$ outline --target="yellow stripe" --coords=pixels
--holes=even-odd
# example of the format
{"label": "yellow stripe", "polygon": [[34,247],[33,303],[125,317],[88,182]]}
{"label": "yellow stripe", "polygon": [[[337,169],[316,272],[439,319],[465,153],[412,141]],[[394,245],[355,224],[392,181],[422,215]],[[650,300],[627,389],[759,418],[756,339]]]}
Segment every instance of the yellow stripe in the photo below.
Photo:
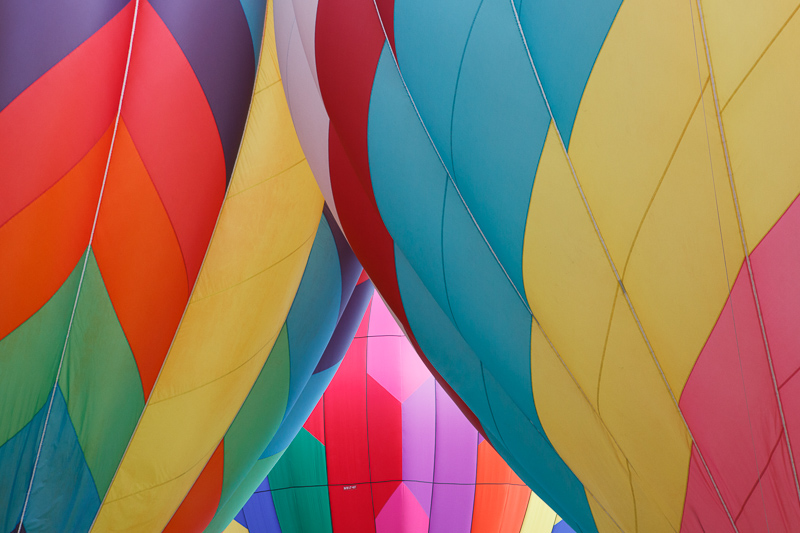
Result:
{"label": "yellow stripe", "polygon": [[234,520],[222,533],[249,533],[249,529],[246,528]]}
{"label": "yellow stripe", "polygon": [[557,521],[557,514],[539,498],[535,493],[531,492],[523,523],[519,533],[551,533],[554,525]]}
{"label": "yellow stripe", "polygon": [[322,209],[322,199],[295,136],[279,77],[270,9],[265,32],[255,95],[232,183],[194,293],[154,391],[97,518],[93,531],[159,531],[166,525],[220,441],[260,371],[286,317],[304,269]]}
{"label": "yellow stripe", "polygon": [[[704,2],[703,7],[709,45],[722,114],[722,119],[748,247],[752,251],[800,192],[800,127],[800,98],[796,95],[800,83],[800,16],[797,12],[797,0],[790,2],[769,2],[764,4],[735,6],[725,2]],[[719,130],[715,120],[711,127]]]}

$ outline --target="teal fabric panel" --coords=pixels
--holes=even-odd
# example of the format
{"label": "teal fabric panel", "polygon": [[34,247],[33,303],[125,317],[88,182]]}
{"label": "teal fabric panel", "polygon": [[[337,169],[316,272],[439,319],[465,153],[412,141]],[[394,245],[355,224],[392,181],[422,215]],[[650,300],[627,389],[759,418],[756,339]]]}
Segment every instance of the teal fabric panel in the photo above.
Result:
{"label": "teal fabric panel", "polygon": [[518,10],[521,25],[533,60],[565,146],[569,146],[573,126],[582,96],[594,64],[621,4],[621,0],[520,0]]}
{"label": "teal fabric panel", "polygon": [[55,531],[78,533],[88,532],[101,503],[91,474],[67,410],[67,406],[60,389],[56,386],[51,410],[27,508],[23,521],[23,525],[27,533],[51,533]]}

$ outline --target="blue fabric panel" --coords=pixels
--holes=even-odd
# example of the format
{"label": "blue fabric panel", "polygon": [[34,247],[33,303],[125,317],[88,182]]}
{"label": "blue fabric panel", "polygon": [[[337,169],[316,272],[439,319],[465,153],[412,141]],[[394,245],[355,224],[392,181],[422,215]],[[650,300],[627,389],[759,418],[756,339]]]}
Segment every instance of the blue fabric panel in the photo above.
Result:
{"label": "blue fabric panel", "polygon": [[562,520],[555,524],[553,528],[552,533],[576,533],[565,521]]}
{"label": "blue fabric panel", "polygon": [[424,130],[403,86],[392,58],[389,45],[385,43],[375,74],[370,104],[368,126],[368,143],[371,179],[375,199],[382,218],[396,245],[401,249],[441,308],[449,314],[442,267],[442,215],[447,175]]}
{"label": "blue fabric panel", "polygon": [[312,375],[308,381],[306,386],[292,408],[286,415],[276,434],[269,443],[259,459],[264,459],[284,450],[289,446],[308,418],[319,401],[341,363],[341,359],[339,362],[327,369]]}
{"label": "blue fabric panel", "polygon": [[290,382],[287,403],[287,414],[297,400],[320,359],[335,328],[340,306],[342,285],[337,248],[329,225],[325,217],[321,217],[319,226],[299,288],[287,317],[286,324],[289,339],[290,361]]}
{"label": "blue fabric panel", "polygon": [[486,432],[493,430],[491,415],[481,377],[481,364],[477,357],[448,317],[437,304],[399,248],[395,245],[395,265],[402,302],[411,330],[425,355],[445,380],[480,420]]}
{"label": "blue fabric panel", "polygon": [[27,509],[23,522],[28,533],[50,533],[56,531],[79,533],[88,532],[101,503],[95,484],[85,460],[76,434],[67,411],[67,407],[60,388],[56,388],[51,411]]}
{"label": "blue fabric panel", "polygon": [[465,52],[453,108],[452,143],[454,178],[469,209],[520,293],[525,297],[522,273],[522,254],[529,203],[534,179],[550,122],[550,118],[517,26],[509,0],[485,0],[477,15]]}
{"label": "blue fabric panel", "polygon": [[474,19],[482,0],[395,0],[394,22],[395,40],[398,62],[405,81],[430,134],[448,168],[452,171],[451,138],[452,110],[461,63],[465,47]]}
{"label": "blue fabric panel", "polygon": [[357,285],[351,293],[344,312],[341,316],[333,333],[315,369],[314,374],[321,372],[339,364],[342,360],[353,339],[362,320],[374,292],[374,288],[371,280],[367,280]]}
{"label": "blue fabric panel", "polygon": [[237,523],[246,527],[246,519],[244,513],[244,509],[241,509],[234,519]]}
{"label": "blue fabric panel", "polygon": [[564,142],[568,148],[575,119],[583,92],[598,54],[621,4],[621,0],[521,0],[518,11],[521,25],[558,128]]}
{"label": "blue fabric panel", "polygon": [[519,296],[511,285],[475,227],[453,187],[449,184],[446,198],[443,233],[444,237],[444,264],[449,300],[455,323],[461,334],[481,361],[509,393],[519,408],[531,419],[536,419],[532,393],[530,358],[530,335],[532,318]]}
{"label": "blue fabric panel", "polygon": [[257,69],[259,60],[266,13],[266,2],[263,0],[240,0],[250,31],[253,44],[256,68]]}
{"label": "blue fabric panel", "polygon": [[557,453],[547,438],[538,418],[526,418],[515,405],[489,372],[484,372],[484,380],[488,398],[500,438],[511,456],[524,461],[517,473],[546,503],[562,517],[577,525],[579,533],[598,533],[595,524],[583,485]]}
{"label": "blue fabric panel", "polygon": [[341,301],[337,320],[340,319],[362,272],[362,267],[348,243],[344,235],[338,226],[334,216],[326,203],[323,208],[323,216],[327,221],[337,248],[340,270],[342,278],[342,282]]}
{"label": "blue fabric panel", "polygon": [[[268,488],[263,493],[260,488],[244,506],[243,511],[248,528],[250,533],[281,533],[281,530],[271,493]],[[268,485],[266,478],[264,483]]]}
{"label": "blue fabric panel", "polygon": [[10,439],[0,447],[0,531],[4,532],[9,531],[18,524],[27,490],[29,485],[42,425],[44,420],[48,404],[46,401],[44,406],[38,411],[31,421]]}

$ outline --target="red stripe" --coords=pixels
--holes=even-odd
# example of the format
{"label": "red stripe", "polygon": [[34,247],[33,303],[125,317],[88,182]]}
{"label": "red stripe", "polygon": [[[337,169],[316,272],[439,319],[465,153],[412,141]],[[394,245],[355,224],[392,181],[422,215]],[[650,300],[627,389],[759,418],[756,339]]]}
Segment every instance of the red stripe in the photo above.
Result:
{"label": "red stripe", "polygon": [[0,226],[52,186],[80,161],[98,141],[113,121],[118,107],[132,23],[133,7],[128,6],[60,62],[49,70],[25,90],[0,113]]}
{"label": "red stripe", "polygon": [[[367,401],[368,429],[371,481],[379,485],[373,485],[374,505],[374,512],[376,517],[399,484],[382,482],[403,479],[402,462],[402,414],[400,401],[378,383],[375,379],[367,375]],[[372,352],[369,357],[381,357],[383,354]]]}
{"label": "red stripe", "polygon": [[224,441],[221,441],[212,456],[162,533],[175,533],[202,532],[212,520],[219,504],[219,500],[221,495],[224,466]]}
{"label": "red stripe", "polygon": [[212,111],[191,66],[166,26],[147,1],[140,4],[139,17],[122,112],[137,148],[174,227],[184,257],[189,285],[193,285],[206,251],[225,194],[226,170],[222,146]]}

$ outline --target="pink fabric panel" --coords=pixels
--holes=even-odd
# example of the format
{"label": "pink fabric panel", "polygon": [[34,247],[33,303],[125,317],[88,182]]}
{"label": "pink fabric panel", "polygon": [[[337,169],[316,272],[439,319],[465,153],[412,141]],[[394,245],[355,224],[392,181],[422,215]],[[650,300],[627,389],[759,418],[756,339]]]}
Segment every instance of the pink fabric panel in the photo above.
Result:
{"label": "pink fabric panel", "polygon": [[689,469],[686,498],[680,533],[700,533],[704,532],[733,533],[734,530],[717,496],[712,484],[707,475],[700,460],[695,447],[693,445]]}
{"label": "pink fabric panel", "polygon": [[751,262],[763,318],[778,383],[781,384],[800,367],[800,202],[796,199],[751,255]]}
{"label": "pink fabric panel", "polygon": [[376,518],[376,527],[377,533],[411,533],[424,532],[428,530],[428,516],[412,492],[405,484],[401,483],[392,495]]}

